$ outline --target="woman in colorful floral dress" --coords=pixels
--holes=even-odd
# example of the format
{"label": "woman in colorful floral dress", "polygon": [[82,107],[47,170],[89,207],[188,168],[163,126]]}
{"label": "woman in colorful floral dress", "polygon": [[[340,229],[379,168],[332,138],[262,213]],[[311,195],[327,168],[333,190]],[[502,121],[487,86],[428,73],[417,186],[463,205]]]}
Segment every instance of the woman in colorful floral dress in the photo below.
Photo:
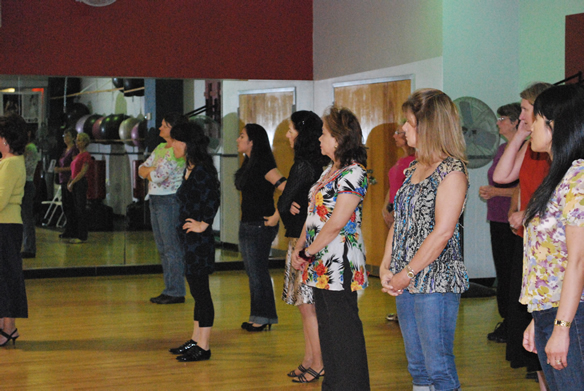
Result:
{"label": "woman in colorful floral dress", "polygon": [[313,288],[324,368],[315,368],[306,372],[316,379],[326,370],[322,390],[370,390],[367,357],[362,325],[358,314],[357,291],[364,289],[368,284],[365,266],[365,249],[361,229],[363,200],[368,188],[366,168],[367,152],[363,144],[361,127],[355,115],[347,109],[332,106],[323,118],[323,133],[320,140],[322,154],[331,158],[332,162],[325,170],[318,181],[310,190],[309,197],[308,215],[303,231],[296,245],[292,263],[295,269],[303,271],[303,282]]}
{"label": "woman in colorful floral dress", "polygon": [[539,95],[534,104],[535,121],[532,134],[531,147],[535,152],[547,152],[552,160],[549,173],[531,199],[526,210],[523,268],[523,282],[520,300],[532,314],[533,319],[524,334],[523,345],[526,350],[537,353],[550,390],[584,390],[584,240],[584,149],[584,88],[573,85],[550,88]]}
{"label": "woman in colorful floral dress", "polygon": [[394,202],[395,222],[388,235],[383,260],[380,267],[380,277],[384,292],[396,297],[396,305],[408,363],[408,369],[413,379],[414,390],[457,390],[460,386],[454,359],[454,337],[461,293],[468,289],[468,276],[463,262],[459,218],[464,209],[468,187],[468,175],[465,165],[465,144],[457,110],[451,99],[441,91],[433,89],[423,89],[414,92],[401,107],[407,121],[403,126],[408,144],[417,149],[416,158],[406,172],[406,179],[396,195]]}

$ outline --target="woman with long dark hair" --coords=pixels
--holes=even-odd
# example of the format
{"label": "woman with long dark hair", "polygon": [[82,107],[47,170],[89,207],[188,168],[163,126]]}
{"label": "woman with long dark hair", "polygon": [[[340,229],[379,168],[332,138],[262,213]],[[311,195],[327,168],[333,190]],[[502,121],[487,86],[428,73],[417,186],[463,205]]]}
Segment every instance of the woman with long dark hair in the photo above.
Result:
{"label": "woman with long dark hair", "polygon": [[576,84],[549,88],[537,97],[534,106],[535,119],[530,147],[535,151],[548,153],[551,159],[549,173],[534,193],[527,207],[525,223],[525,243],[523,267],[523,281],[520,300],[534,316],[524,334],[523,343],[526,350],[536,352],[550,390],[575,391],[584,389],[584,346],[581,339],[584,334],[584,148],[584,89]]}
{"label": "woman with long dark hair", "polygon": [[271,245],[277,234],[279,216],[275,209],[273,197],[275,187],[284,190],[286,180],[277,168],[268,137],[264,128],[257,124],[247,124],[242,130],[237,140],[238,152],[243,153],[245,157],[242,165],[235,175],[235,186],[241,193],[241,219],[239,231],[239,245],[246,271],[249,278],[250,298],[250,318],[241,324],[242,329],[252,332],[270,329],[272,324],[278,323],[274,294],[269,269],[269,256]]}
{"label": "woman with long dark hair", "polygon": [[459,219],[464,209],[468,187],[468,175],[465,164],[465,143],[456,106],[444,92],[434,89],[422,89],[414,92],[402,106],[402,110],[407,120],[404,126],[406,139],[409,146],[416,148],[416,158],[406,172],[406,179],[396,195],[394,204],[395,222],[388,235],[383,260],[380,267],[380,277],[384,292],[396,297],[396,305],[410,373],[416,390],[457,390],[460,386],[453,353],[455,331],[461,294],[468,289],[469,281],[462,257],[461,237]]}
{"label": "woman with long dark hair", "polygon": [[302,275],[293,268],[291,264],[293,251],[307,217],[308,199],[308,192],[321,175],[324,167],[329,162],[329,158],[321,154],[319,138],[322,134],[322,121],[317,114],[310,111],[299,111],[292,114],[286,135],[294,152],[294,163],[292,167],[284,190],[278,201],[278,210],[286,231],[289,242],[285,268],[282,298],[287,304],[298,306],[302,319],[305,344],[305,354],[301,364],[295,369],[287,374],[297,382],[311,382],[317,378],[310,371],[318,371],[323,367],[318,334],[318,326],[314,304],[312,289],[302,283]]}
{"label": "woman with long dark hair", "polygon": [[307,373],[315,380],[327,372],[321,388],[333,390],[369,390],[370,386],[366,348],[362,324],[358,312],[357,291],[364,289],[369,285],[365,266],[365,248],[361,230],[363,201],[368,188],[368,179],[366,170],[367,154],[359,121],[349,109],[332,106],[323,117],[323,130],[320,142],[322,154],[328,156],[332,162],[311,189],[309,195],[308,216],[301,235],[296,244],[292,262],[294,268],[303,272],[303,282],[313,289],[324,369],[315,368]]}
{"label": "woman with long dark hair", "polygon": [[171,353],[178,354],[177,360],[186,362],[208,360],[211,356],[209,341],[214,319],[214,308],[209,285],[209,275],[214,271],[215,257],[215,241],[212,228],[213,221],[219,207],[220,199],[220,188],[217,171],[208,152],[209,139],[198,125],[191,122],[175,125],[170,132],[175,157],[187,159],[182,183],[176,193],[179,204],[179,216],[177,229],[185,257],[185,275],[195,302],[194,317],[194,327],[191,339],[177,348],[170,349]]}

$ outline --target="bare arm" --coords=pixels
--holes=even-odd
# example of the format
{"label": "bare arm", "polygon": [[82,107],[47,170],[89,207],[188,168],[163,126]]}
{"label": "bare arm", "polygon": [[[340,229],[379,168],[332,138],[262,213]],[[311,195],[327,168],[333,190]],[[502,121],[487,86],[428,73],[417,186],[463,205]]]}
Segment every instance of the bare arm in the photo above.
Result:
{"label": "bare arm", "polygon": [[379,270],[380,274],[380,278],[382,286],[382,291],[394,296],[396,296],[398,292],[395,292],[390,284],[391,279],[393,278],[393,274],[389,270],[391,263],[392,251],[392,247],[394,232],[394,226],[391,226],[386,240],[384,253],[382,261]]}
{"label": "bare arm", "polygon": [[497,165],[493,174],[493,180],[498,183],[503,184],[510,183],[518,179],[520,170],[529,143],[522,143],[531,133],[523,121],[521,121],[519,128],[512,140],[508,143],[506,148]]}
{"label": "bare arm", "polygon": [[487,200],[494,197],[512,197],[515,187],[507,188],[499,188],[492,186],[489,185],[485,186],[481,186],[479,189],[479,195],[482,199]]}
{"label": "bare arm", "polygon": [[[278,180],[280,180],[283,176],[281,173],[278,169],[279,168],[274,168],[268,172],[265,176],[265,179],[274,185],[275,185]],[[281,193],[284,189],[286,184],[286,180],[278,185],[277,189],[281,191]]]}
{"label": "bare arm", "polygon": [[[570,225],[566,227],[566,241],[568,253],[568,260],[561,291],[560,302],[557,314],[555,319],[571,322],[576,314],[584,287],[584,242],[582,239],[584,236],[584,227],[574,226]],[[548,341],[545,349],[550,365],[556,369],[561,370],[569,365],[567,358],[569,343],[569,328],[561,326],[554,326],[552,334]]]}
{"label": "bare arm", "polygon": [[[454,233],[460,215],[464,204],[468,181],[464,173],[460,172],[453,172],[448,174],[439,186],[437,191],[435,207],[435,225],[433,230],[426,238],[409,264],[416,274],[437,259]],[[393,277],[390,284],[394,291],[400,291],[407,287],[410,283],[410,279],[407,275],[408,270],[404,269]]]}
{"label": "bare arm", "polygon": [[89,167],[89,163],[85,163],[80,171],[75,178],[70,179],[70,180],[67,186],[68,190],[71,191],[74,184],[83,178],[87,172]]}
{"label": "bare arm", "polygon": [[388,212],[387,207],[389,203],[390,194],[390,190],[389,188],[385,198],[384,204],[381,211],[383,217],[386,225],[389,229],[390,228],[394,221],[393,212]]}

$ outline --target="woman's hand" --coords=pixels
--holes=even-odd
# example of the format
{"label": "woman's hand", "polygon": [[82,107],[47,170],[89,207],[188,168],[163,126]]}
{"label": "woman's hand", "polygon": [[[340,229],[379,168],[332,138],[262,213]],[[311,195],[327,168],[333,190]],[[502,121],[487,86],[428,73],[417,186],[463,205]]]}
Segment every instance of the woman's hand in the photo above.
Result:
{"label": "woman's hand", "polygon": [[306,262],[300,257],[299,256],[299,251],[295,249],[292,255],[291,260],[292,267],[296,270],[302,270],[305,266]]}
{"label": "woman's hand", "polygon": [[528,351],[537,354],[537,350],[535,345],[534,330],[534,322],[533,319],[525,330],[523,334],[523,347]]}
{"label": "woman's hand", "polygon": [[393,296],[398,296],[402,294],[404,289],[410,285],[411,279],[407,275],[404,270],[394,275],[390,282],[388,286],[390,289],[386,292]]}
{"label": "woman's hand", "polygon": [[387,209],[385,205],[384,208],[382,210],[382,215],[385,223],[388,228],[390,228],[394,222],[394,217],[393,212],[391,212],[387,211]]}
{"label": "woman's hand", "polygon": [[72,192],[73,186],[74,183],[73,183],[71,179],[68,182],[67,186],[67,190],[70,192]]}
{"label": "woman's hand", "polygon": [[197,233],[201,233],[205,231],[209,225],[208,223],[202,222],[197,221],[191,218],[188,218],[184,221],[186,221],[183,226],[183,229],[186,230],[186,233],[194,232]]}
{"label": "woman's hand", "polygon": [[526,211],[519,211],[517,212],[513,212],[509,217],[509,223],[514,233],[522,226],[524,220],[525,212]]}
{"label": "woman's hand", "polygon": [[150,173],[156,170],[156,166],[149,166],[151,167],[145,166],[141,166],[138,171],[140,177],[144,178],[145,179],[151,180],[150,175]]}
{"label": "woman's hand", "polygon": [[548,359],[548,363],[556,370],[562,370],[568,366],[567,357],[569,346],[569,328],[558,326],[554,326],[552,334],[546,345],[545,350]]}
{"label": "woman's hand", "polygon": [[278,212],[276,211],[272,216],[264,217],[264,224],[265,226],[269,226],[271,227],[276,226],[280,218],[280,216]]}
{"label": "woman's hand", "polygon": [[298,203],[294,202],[293,201],[290,208],[290,212],[292,215],[296,215],[300,213],[300,205]]}
{"label": "woman's hand", "polygon": [[496,192],[494,187],[489,185],[485,186],[481,186],[479,189],[479,195],[482,199],[487,200],[497,195],[494,193]]}
{"label": "woman's hand", "polygon": [[389,292],[394,290],[391,284],[391,281],[393,277],[394,276],[392,272],[387,269],[380,269],[380,277],[382,288],[382,292],[392,294]]}

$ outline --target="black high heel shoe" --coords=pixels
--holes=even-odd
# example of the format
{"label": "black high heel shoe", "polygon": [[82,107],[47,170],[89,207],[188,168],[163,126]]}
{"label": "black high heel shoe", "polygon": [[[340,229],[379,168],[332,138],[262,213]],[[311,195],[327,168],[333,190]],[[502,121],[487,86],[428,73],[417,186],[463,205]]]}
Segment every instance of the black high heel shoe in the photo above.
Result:
{"label": "black high heel shoe", "polygon": [[182,355],[186,353],[192,349],[196,346],[197,346],[197,342],[196,342],[191,339],[180,346],[176,348],[173,348],[169,349],[169,352],[176,355]]}
{"label": "black high heel shoe", "polygon": [[[324,368],[322,368],[320,372],[317,373],[314,369],[308,367],[307,371],[301,374],[296,378],[292,379],[293,382],[298,383],[310,383],[316,381],[321,377],[324,376]],[[313,376],[313,378],[309,380],[306,377],[307,374]]]}
{"label": "black high heel shoe", "polygon": [[9,335],[2,330],[0,328],[0,335],[4,336],[7,340],[2,344],[0,344],[0,347],[3,347],[7,345],[10,341],[11,339],[13,342],[13,347],[15,344],[15,342],[19,335],[15,336],[14,335],[17,331],[17,329],[13,329],[15,330]]}
{"label": "black high heel shoe", "polygon": [[266,328],[267,326],[268,330],[271,330],[271,324],[265,324],[258,326],[253,326],[253,324],[249,323],[248,322],[249,326],[248,327],[244,329],[247,330],[249,332],[257,332],[264,331]]}

